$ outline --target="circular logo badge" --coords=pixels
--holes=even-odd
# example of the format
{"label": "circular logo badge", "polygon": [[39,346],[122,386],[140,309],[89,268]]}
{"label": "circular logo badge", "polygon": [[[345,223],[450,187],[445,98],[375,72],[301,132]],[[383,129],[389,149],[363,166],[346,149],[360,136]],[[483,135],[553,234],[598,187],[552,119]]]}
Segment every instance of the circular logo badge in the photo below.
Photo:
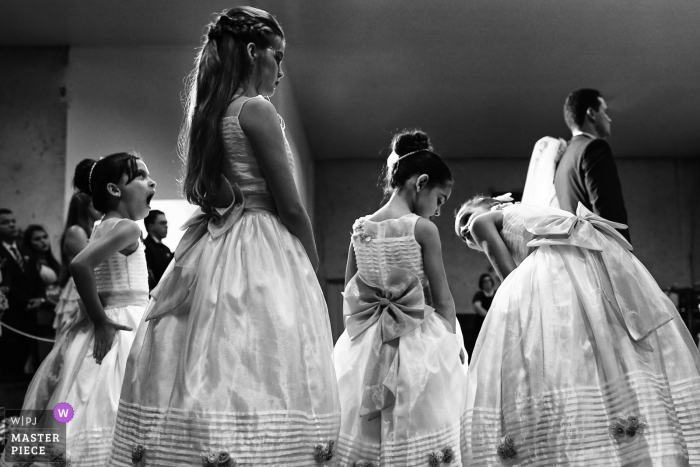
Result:
{"label": "circular logo badge", "polygon": [[74,411],[71,405],[65,402],[62,402],[57,404],[53,410],[53,415],[56,420],[60,423],[66,423],[73,419]]}

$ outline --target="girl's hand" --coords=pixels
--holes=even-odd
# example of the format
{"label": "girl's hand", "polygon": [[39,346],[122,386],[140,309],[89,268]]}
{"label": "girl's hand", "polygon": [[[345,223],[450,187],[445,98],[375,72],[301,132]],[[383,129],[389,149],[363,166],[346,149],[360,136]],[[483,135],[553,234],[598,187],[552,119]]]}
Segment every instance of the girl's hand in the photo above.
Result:
{"label": "girl's hand", "polygon": [[100,323],[95,323],[95,341],[93,355],[97,363],[100,364],[105,356],[111,348],[115,335],[117,331],[133,331],[131,327],[118,323],[108,318]]}

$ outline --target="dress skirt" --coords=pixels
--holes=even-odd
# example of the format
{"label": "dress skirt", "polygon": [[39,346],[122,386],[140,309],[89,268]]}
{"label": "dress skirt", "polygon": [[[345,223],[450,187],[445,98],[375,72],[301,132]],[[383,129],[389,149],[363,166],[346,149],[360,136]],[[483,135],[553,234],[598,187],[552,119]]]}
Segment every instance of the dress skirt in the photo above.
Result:
{"label": "dress skirt", "polygon": [[642,264],[616,240],[591,228],[583,242],[596,243],[596,249],[565,244],[567,240],[554,240],[533,252],[506,278],[496,294],[475,347],[469,373],[463,456],[469,466],[673,466],[700,465],[700,356],[679,314]]}
{"label": "dress skirt", "polygon": [[110,465],[131,466],[135,463],[152,466],[223,465],[229,457],[238,466],[266,465],[283,466],[333,465],[341,414],[333,365],[331,330],[324,297],[313,269],[301,242],[286,229],[275,214],[259,210],[246,210],[220,221],[193,223],[175,253],[175,258],[157,286],[130,356],[123,387]]}

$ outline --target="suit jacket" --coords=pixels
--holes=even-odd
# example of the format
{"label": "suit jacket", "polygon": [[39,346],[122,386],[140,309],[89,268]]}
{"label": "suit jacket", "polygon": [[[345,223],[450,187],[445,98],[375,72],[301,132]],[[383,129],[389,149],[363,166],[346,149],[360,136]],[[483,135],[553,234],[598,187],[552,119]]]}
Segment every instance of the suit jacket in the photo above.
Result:
{"label": "suit jacket", "polygon": [[148,268],[153,274],[149,274],[149,289],[153,290],[157,285],[168,266],[173,256],[171,251],[166,245],[154,241],[149,234],[144,241],[145,249],[145,254]]}
{"label": "suit jacket", "polygon": [[12,326],[20,325],[20,328],[27,324],[33,325],[36,321],[36,310],[30,311],[26,309],[29,299],[42,297],[43,295],[37,281],[41,281],[39,275],[33,271],[29,264],[28,256],[24,250],[18,247],[19,252],[24,258],[25,267],[23,271],[11,253],[0,243],[0,263],[2,263],[2,281],[0,285],[10,288],[7,296],[9,308],[2,317],[2,321]]}
{"label": "suit jacket", "polygon": [[[574,213],[579,202],[596,214],[611,221],[627,224],[627,215],[617,170],[611,149],[607,142],[601,139],[593,139],[584,135],[577,135],[572,139],[557,166],[554,178],[555,189],[561,209]],[[629,229],[624,229],[619,232],[630,241]]]}

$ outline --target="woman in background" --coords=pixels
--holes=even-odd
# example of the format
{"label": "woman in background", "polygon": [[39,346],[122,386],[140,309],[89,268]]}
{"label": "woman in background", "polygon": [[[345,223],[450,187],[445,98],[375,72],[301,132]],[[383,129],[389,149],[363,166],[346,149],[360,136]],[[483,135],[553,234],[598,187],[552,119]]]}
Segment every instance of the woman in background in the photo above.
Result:
{"label": "woman in background", "polygon": [[101,218],[101,213],[94,208],[91,197],[85,193],[74,193],[71,198],[64,232],[61,241],[61,252],[62,268],[59,283],[61,290],[58,303],[56,307],[56,314],[53,324],[57,336],[63,328],[71,323],[77,315],[79,296],[74,284],[69,265],[76,255],[86,247],[96,221]]}

